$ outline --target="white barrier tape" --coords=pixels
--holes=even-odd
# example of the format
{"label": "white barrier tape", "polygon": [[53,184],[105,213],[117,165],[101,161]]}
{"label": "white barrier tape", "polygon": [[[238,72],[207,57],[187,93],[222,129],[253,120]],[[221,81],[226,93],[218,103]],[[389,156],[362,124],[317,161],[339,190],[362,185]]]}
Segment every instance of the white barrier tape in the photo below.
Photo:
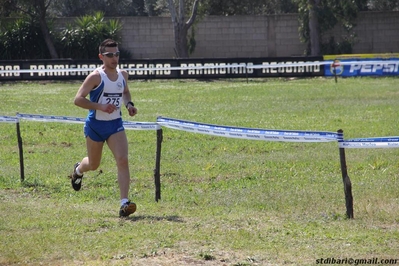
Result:
{"label": "white barrier tape", "polygon": [[368,138],[362,138],[343,140],[339,140],[339,147],[342,148],[399,148],[399,137],[397,136],[392,136],[394,137],[390,137]]}
{"label": "white barrier tape", "polygon": [[4,116],[0,116],[0,123],[17,123],[19,121],[17,117]]}
{"label": "white barrier tape", "polygon": [[[239,64],[236,63],[228,65],[226,64],[212,65],[198,66],[176,67],[154,67],[132,68],[120,68],[127,71],[160,71],[183,70],[190,70],[213,69],[237,68],[248,68],[245,63]],[[56,69],[24,69],[4,70],[0,70],[0,74],[5,73],[3,74],[10,73],[44,73],[73,72],[88,72],[93,71],[97,68],[58,68]],[[274,65],[270,67],[276,67]]]}
{"label": "white barrier tape", "polygon": [[331,65],[331,62],[319,61],[320,62],[316,62],[290,63],[289,64],[287,63],[282,64],[275,62],[267,62],[261,65],[249,65],[245,68],[250,69],[256,69],[275,68],[285,68],[289,67],[314,66],[327,65]]}
{"label": "white barrier tape", "polygon": [[124,124],[125,129],[142,130],[157,130],[161,129],[161,127],[158,123],[144,122],[137,122],[123,121],[123,126]]}
{"label": "white barrier tape", "polygon": [[[261,65],[249,65],[242,63],[212,65],[212,63],[206,63],[207,65],[202,66],[168,67],[163,67],[123,68],[123,70],[130,71],[153,71],[186,70],[218,69],[233,68],[258,69],[277,68],[281,68],[306,66],[310,66],[331,65],[335,63],[334,60],[329,60],[327,61],[314,62],[292,63],[288,64],[282,63],[267,62]],[[72,72],[87,72],[95,70],[97,68],[58,68],[56,69],[22,69],[4,70],[0,70],[0,74],[15,73],[45,73]],[[358,65],[381,64],[394,64],[399,65],[399,60],[376,60],[370,61],[364,60],[366,61],[340,61],[336,66],[345,65]],[[195,62],[191,63],[195,65]]]}
{"label": "white barrier tape", "polygon": [[[161,125],[170,128],[197,133],[234,138],[258,140],[271,141],[296,142],[329,142],[338,140],[339,148],[399,148],[399,136],[370,138],[361,138],[342,140],[342,134],[338,134],[334,132],[314,131],[273,130],[258,129],[248,128],[244,128],[206,124],[163,117],[157,117],[157,123],[147,122],[139,122],[123,121],[124,129],[141,130],[157,130],[161,129]],[[0,116],[0,123],[18,123],[20,118],[26,120],[46,122],[82,123],[86,122],[84,118],[60,116],[52,116],[28,114],[19,114],[15,117],[7,116]]]}
{"label": "white barrier tape", "polygon": [[160,125],[174,129],[198,133],[232,138],[247,139],[255,140],[272,141],[297,142],[326,142],[337,141],[337,133],[331,132],[298,131],[286,130],[288,131],[278,130],[268,130],[262,129],[244,128],[197,123],[189,121],[173,119],[164,117],[158,117],[157,121]]}
{"label": "white barrier tape", "polygon": [[[47,115],[49,116],[44,115],[26,114],[21,114],[17,113],[17,118],[21,118],[21,119],[34,121],[49,122],[54,122],[73,123],[77,123],[81,124],[85,123],[86,118],[59,116]],[[139,122],[123,121],[123,126],[124,124],[125,129],[140,130],[157,130],[161,128],[157,123],[145,122]]]}
{"label": "white barrier tape", "polygon": [[[129,68],[123,68],[123,70],[130,71],[154,71],[177,70],[184,70],[205,69],[209,69],[232,68],[247,68],[246,63],[239,64],[235,63],[237,64],[225,65],[222,64],[218,65],[194,66],[180,67],[157,67]],[[45,72],[47,73],[70,72],[86,72],[93,71],[97,68],[58,68],[56,69],[26,69],[4,70],[0,70],[0,74],[3,73],[41,73]]]}
{"label": "white barrier tape", "polygon": [[17,117],[21,119],[33,121],[50,122],[54,122],[73,123],[78,123],[80,124],[85,123],[85,119],[76,117],[57,116],[51,115],[44,115],[26,114],[22,114],[18,113],[17,116]]}
{"label": "white barrier tape", "polygon": [[[177,70],[191,70],[212,69],[236,68],[254,68],[253,64],[249,67],[245,63],[237,64],[239,63],[227,64],[212,65],[212,63],[204,63],[207,65],[201,66],[195,66],[173,67],[156,67],[130,68],[123,68],[123,70],[130,71],[154,71]],[[0,70],[0,74],[3,73],[41,73],[46,72],[46,73],[69,72],[86,72],[93,71],[97,68],[58,68],[56,69],[24,69],[4,70]],[[270,68],[266,65],[264,66],[262,65],[257,65],[263,68]],[[285,65],[281,64],[281,67],[286,67],[290,65]],[[276,64],[269,67],[272,68],[276,68]],[[305,63],[299,65],[301,66],[305,66]],[[321,62],[316,64],[319,65],[323,63]]]}

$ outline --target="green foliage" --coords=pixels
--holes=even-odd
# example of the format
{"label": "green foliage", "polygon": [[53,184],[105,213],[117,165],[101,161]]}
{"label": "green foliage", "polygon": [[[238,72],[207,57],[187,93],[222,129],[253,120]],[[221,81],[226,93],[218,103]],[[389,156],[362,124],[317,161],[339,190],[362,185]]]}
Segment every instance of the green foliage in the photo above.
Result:
{"label": "green foliage", "polygon": [[83,59],[98,59],[98,45],[105,39],[110,38],[120,42],[120,38],[119,33],[122,28],[121,23],[115,19],[105,20],[103,13],[97,11],[97,13],[77,18],[74,24],[68,25],[62,32],[61,30],[60,40],[57,45],[60,52],[60,57],[64,58]]}
{"label": "green foliage", "polygon": [[399,1],[395,0],[372,0],[374,1],[369,1],[368,6],[369,10],[376,11],[399,11]]}
{"label": "green foliage", "polygon": [[325,55],[334,54],[350,54],[352,53],[355,37],[352,36],[348,37],[344,37],[344,41],[335,41],[335,37],[331,36],[328,42],[325,42],[321,44],[321,53]]}
{"label": "green foliage", "polygon": [[[55,40],[55,45],[60,58],[87,59],[98,59],[98,46],[105,38],[112,38],[119,42],[121,41],[120,33],[122,26],[120,22],[116,19],[105,19],[104,14],[98,11],[97,13],[77,18],[75,23],[69,25],[59,33],[52,31],[50,32]],[[3,22],[0,33],[0,60],[37,59],[51,58],[50,56],[38,21],[30,19],[29,17],[24,17],[15,21],[11,20],[7,23]],[[122,50],[123,58],[130,58],[131,54],[128,51]],[[51,22],[48,26],[52,27]]]}
{"label": "green foliage", "polygon": [[204,0],[202,3],[202,12],[208,15],[219,15],[223,16],[242,15],[265,15],[270,14],[293,13],[297,13],[297,5],[294,1],[290,0],[244,0],[240,1],[222,0]]}
{"label": "green foliage", "polygon": [[0,32],[0,60],[32,59],[48,58],[49,55],[38,21],[32,20],[28,17],[24,17],[14,21],[10,21],[7,23],[3,23]]}
{"label": "green foliage", "polygon": [[[364,0],[357,1],[352,1],[342,0],[338,1],[334,0],[329,0],[327,1],[320,1],[318,5],[315,6],[319,30],[319,35],[321,46],[321,54],[329,54],[336,53],[336,51],[343,51],[347,52],[351,51],[355,40],[355,35],[353,32],[355,25],[355,21],[358,12],[362,7]],[[310,54],[310,38],[309,19],[310,5],[309,0],[295,0],[298,4],[299,21],[300,25],[299,30],[301,41],[309,45],[304,54]],[[338,25],[343,27],[348,37],[342,36],[343,41],[338,41],[333,37],[327,35],[330,30],[331,30]]]}
{"label": "green foliage", "polygon": [[132,1],[120,0],[96,0],[94,5],[92,0],[53,0],[50,9],[50,13],[55,16],[68,17],[77,17],[84,16],[91,13],[98,12],[102,12],[107,17],[134,16],[154,16],[158,14],[154,7],[156,3],[156,0],[136,0]]}
{"label": "green foliage", "polygon": [[188,41],[188,53],[191,55],[195,50],[196,45],[195,34],[196,23],[195,22],[191,28],[191,33],[187,35]]}

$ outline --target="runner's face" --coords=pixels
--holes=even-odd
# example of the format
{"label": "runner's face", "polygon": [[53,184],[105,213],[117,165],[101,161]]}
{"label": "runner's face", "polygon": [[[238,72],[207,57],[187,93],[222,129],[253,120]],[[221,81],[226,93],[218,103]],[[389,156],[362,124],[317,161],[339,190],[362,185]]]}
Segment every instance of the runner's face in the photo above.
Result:
{"label": "runner's face", "polygon": [[117,67],[119,60],[119,51],[118,47],[106,47],[104,52],[99,55],[100,59],[101,59],[106,67],[115,68]]}

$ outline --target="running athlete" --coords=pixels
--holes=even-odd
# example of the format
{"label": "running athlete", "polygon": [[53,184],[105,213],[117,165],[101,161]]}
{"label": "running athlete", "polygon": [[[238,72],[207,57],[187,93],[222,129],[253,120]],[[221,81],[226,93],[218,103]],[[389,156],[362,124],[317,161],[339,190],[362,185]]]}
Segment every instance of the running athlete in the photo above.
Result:
{"label": "running athlete", "polygon": [[121,107],[126,106],[129,115],[133,116],[137,114],[137,110],[132,101],[130,92],[127,84],[128,76],[127,72],[118,68],[119,54],[118,43],[111,39],[107,39],[99,45],[99,59],[103,61],[103,65],[95,70],[87,76],[78,91],[74,99],[74,104],[89,111],[84,127],[84,134],[86,138],[87,156],[82,159],[82,161],[75,164],[71,178],[71,183],[74,190],[78,191],[81,189],[83,174],[88,171],[96,170],[100,165],[104,143],[105,141],[112,152],[116,161],[118,182],[120,191],[120,206],[119,217],[126,217],[136,211],[136,204],[130,201],[128,197],[130,182],[130,176],[128,160],[128,141],[125,133],[121,116]]}

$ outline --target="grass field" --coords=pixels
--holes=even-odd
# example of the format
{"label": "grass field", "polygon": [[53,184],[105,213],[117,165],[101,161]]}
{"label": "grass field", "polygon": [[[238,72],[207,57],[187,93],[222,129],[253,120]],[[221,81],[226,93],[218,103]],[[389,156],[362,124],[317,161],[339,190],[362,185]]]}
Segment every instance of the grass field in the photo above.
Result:
{"label": "grass field", "polygon": [[[20,121],[24,149],[25,181],[20,183],[19,160],[15,124],[0,123],[0,265],[279,265],[311,265],[322,259],[390,259],[399,261],[399,196],[398,149],[346,149],[349,176],[352,180],[355,219],[347,219],[337,143],[294,143],[241,140],[204,135],[164,128],[161,167],[162,199],[155,203],[153,173],[155,163],[156,133],[152,131],[127,131],[130,147],[131,197],[138,205],[138,211],[128,219],[118,219],[119,198],[114,161],[108,148],[104,149],[101,170],[85,175],[81,192],[72,191],[68,177],[73,164],[86,155],[82,124],[73,124]],[[345,138],[391,136],[398,136],[399,78],[356,78],[340,79],[336,85],[333,79],[314,78],[310,79],[278,79],[202,81],[130,81],[129,86],[139,113],[133,120],[124,114],[124,120],[155,122],[157,115],[219,125],[271,129],[331,131],[344,130]],[[73,105],[72,101],[80,82],[17,82],[0,84],[3,103],[0,107],[0,115],[14,115],[18,113],[85,117],[88,112]]]}

